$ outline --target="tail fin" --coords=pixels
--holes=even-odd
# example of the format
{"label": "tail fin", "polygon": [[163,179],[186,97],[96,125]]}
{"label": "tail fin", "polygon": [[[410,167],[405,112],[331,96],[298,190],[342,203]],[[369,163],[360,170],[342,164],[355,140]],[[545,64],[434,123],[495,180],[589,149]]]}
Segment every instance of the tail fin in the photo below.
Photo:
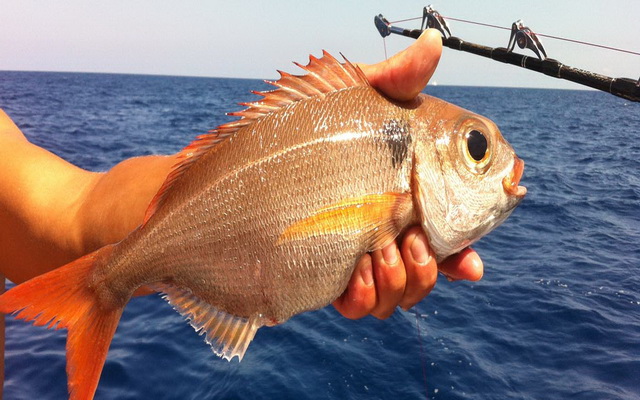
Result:
{"label": "tail fin", "polygon": [[124,308],[108,309],[98,303],[96,295],[87,283],[87,279],[96,261],[106,258],[112,252],[112,246],[107,246],[55,270],[32,279],[12,289],[0,296],[0,311],[6,313],[16,313],[17,318],[32,321],[34,325],[68,329],[67,346],[67,369],[70,398],[76,400],[93,398],[107,354],[110,343]]}

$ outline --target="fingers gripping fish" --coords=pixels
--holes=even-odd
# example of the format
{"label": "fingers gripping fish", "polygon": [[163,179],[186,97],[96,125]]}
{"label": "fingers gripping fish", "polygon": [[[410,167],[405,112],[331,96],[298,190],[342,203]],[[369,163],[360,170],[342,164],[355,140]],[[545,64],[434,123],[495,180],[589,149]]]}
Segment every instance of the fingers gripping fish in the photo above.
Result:
{"label": "fingers gripping fish", "polygon": [[197,138],[180,153],[181,162],[173,169],[149,207],[142,225],[121,242],[105,247],[60,268],[19,285],[0,297],[0,310],[39,325],[67,329],[67,368],[70,396],[74,399],[93,398],[112,337],[124,308],[136,289],[144,285],[155,289],[205,337],[215,353],[227,359],[242,358],[258,328],[285,322],[292,315],[326,306],[345,290],[358,258],[366,252],[384,247],[411,224],[421,224],[439,261],[463,249],[500,224],[518,204],[527,190],[518,185],[524,166],[490,120],[424,94],[409,102],[393,102],[370,86],[360,70],[348,62],[342,64],[325,52],[321,59],[311,57],[304,77],[282,73],[273,92],[257,93],[265,97],[234,114],[240,118]]}

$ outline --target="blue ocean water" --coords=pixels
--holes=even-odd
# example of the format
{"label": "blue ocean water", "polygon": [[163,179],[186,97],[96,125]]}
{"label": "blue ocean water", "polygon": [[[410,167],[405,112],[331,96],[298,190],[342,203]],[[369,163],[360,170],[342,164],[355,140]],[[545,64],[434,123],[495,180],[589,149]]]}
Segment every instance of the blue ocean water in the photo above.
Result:
{"label": "blue ocean water", "polygon": [[[242,363],[221,361],[170,306],[157,296],[136,298],[127,306],[111,346],[96,397],[100,399],[260,399],[264,398],[319,399],[419,398],[442,399],[640,399],[640,106],[602,93],[582,91],[455,87],[428,87],[429,93],[492,118],[526,164],[523,182],[529,194],[506,223],[474,246],[485,262],[485,276],[479,283],[439,281],[431,295],[409,312],[399,311],[383,322],[370,317],[357,321],[346,320],[330,307],[296,317],[279,327],[260,329]],[[199,134],[231,119],[223,113],[240,109],[235,103],[252,99],[249,90],[265,90],[263,82],[252,80],[91,74],[0,72],[0,106],[14,119],[31,141],[82,167],[104,171],[125,158],[139,155],[176,152]],[[65,331],[50,331],[7,318],[5,399],[58,399],[66,397]]]}

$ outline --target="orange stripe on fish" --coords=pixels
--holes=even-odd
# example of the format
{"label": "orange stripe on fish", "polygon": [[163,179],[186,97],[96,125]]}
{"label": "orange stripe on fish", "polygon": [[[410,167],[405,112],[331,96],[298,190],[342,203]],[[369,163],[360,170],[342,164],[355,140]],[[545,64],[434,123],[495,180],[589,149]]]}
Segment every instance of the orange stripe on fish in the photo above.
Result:
{"label": "orange stripe on fish", "polygon": [[34,325],[57,329],[68,328],[67,345],[67,368],[70,399],[76,400],[93,398],[110,344],[124,307],[109,308],[99,304],[95,293],[87,283],[87,279],[96,261],[108,257],[114,246],[106,246],[69,264],[34,278],[14,288],[0,296],[0,311],[6,313],[16,313],[16,318],[32,321]]}
{"label": "orange stripe on fish", "polygon": [[411,216],[412,197],[409,193],[392,193],[364,195],[356,198],[350,198],[318,210],[312,215],[289,226],[279,237],[278,244],[292,240],[308,238],[316,235],[337,234],[350,235],[356,233],[372,235],[373,242],[371,250],[381,247],[398,235],[401,228]]}

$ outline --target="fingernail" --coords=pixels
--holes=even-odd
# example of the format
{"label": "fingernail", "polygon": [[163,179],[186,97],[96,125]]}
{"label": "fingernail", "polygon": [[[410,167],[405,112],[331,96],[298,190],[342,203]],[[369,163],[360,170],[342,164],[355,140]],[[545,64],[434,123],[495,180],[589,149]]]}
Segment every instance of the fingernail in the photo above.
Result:
{"label": "fingernail", "polygon": [[374,282],[373,283],[373,278],[372,267],[371,263],[366,263],[360,270],[361,277],[363,281],[366,286],[372,286]]}
{"label": "fingernail", "polygon": [[391,266],[396,264],[398,260],[398,252],[397,247],[394,242],[382,249],[382,254],[384,259],[386,263],[387,264]]}
{"label": "fingernail", "polygon": [[426,237],[422,234],[418,234],[411,245],[410,250],[413,258],[418,264],[423,265],[427,264],[430,260],[431,256],[426,246],[425,245],[426,241]]}

